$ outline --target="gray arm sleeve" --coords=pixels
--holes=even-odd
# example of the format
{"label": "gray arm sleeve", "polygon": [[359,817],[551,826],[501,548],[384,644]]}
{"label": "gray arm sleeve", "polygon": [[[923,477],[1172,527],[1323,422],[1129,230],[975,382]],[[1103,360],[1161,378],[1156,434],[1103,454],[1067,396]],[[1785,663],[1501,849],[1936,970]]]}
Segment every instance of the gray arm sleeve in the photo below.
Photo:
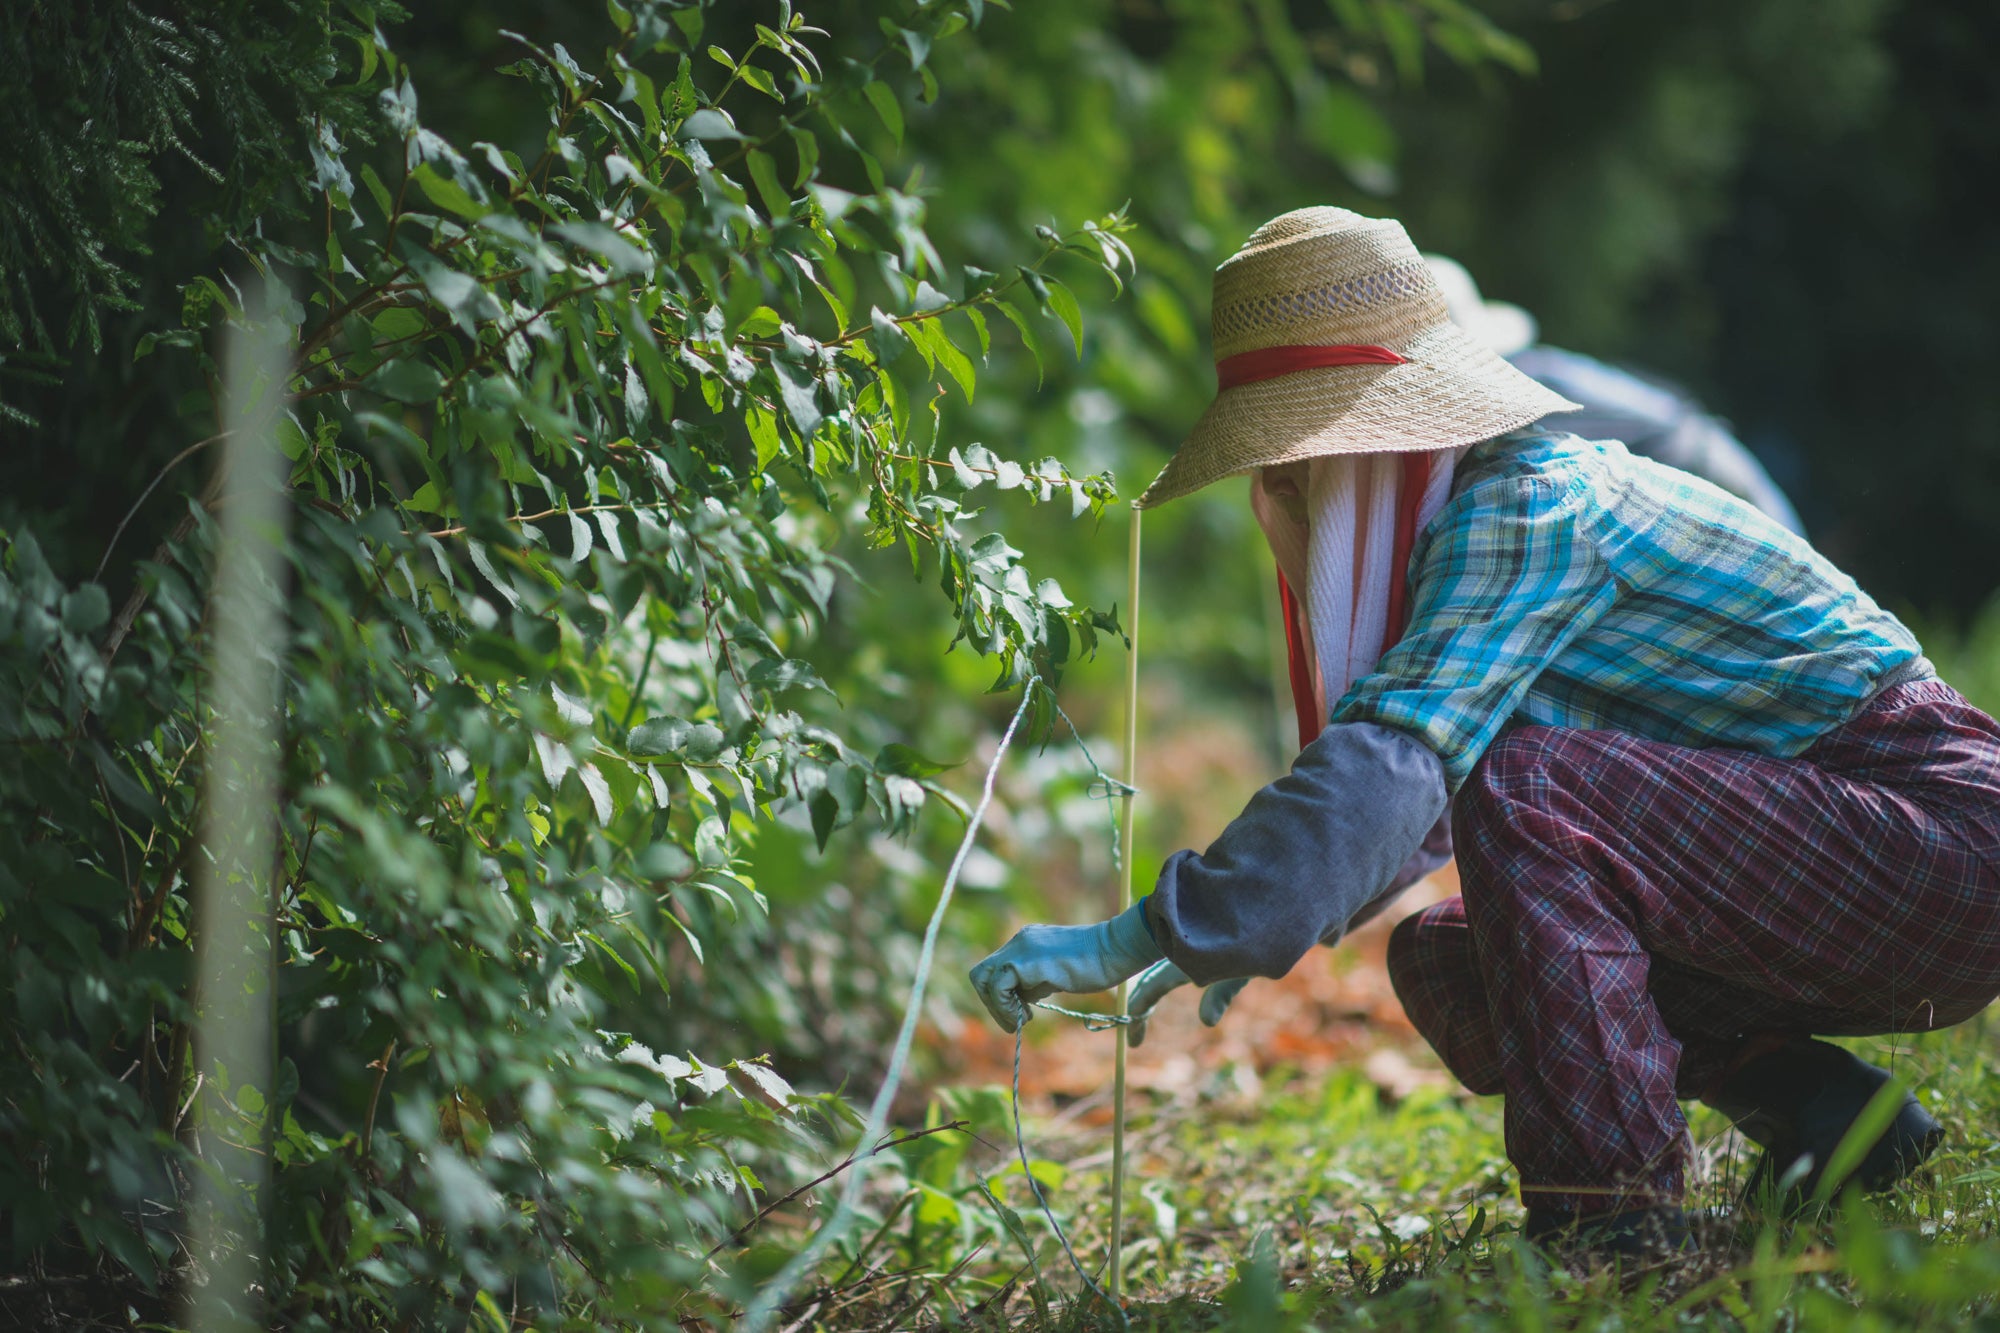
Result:
{"label": "gray arm sleeve", "polygon": [[1405,732],[1367,722],[1331,725],[1302,752],[1289,774],[1261,789],[1205,852],[1179,851],[1166,861],[1148,907],[1154,931],[1168,958],[1198,984],[1246,976],[1282,977],[1316,942],[1338,936],[1355,914],[1390,890],[1447,808],[1443,764],[1425,745]]}
{"label": "gray arm sleeve", "polygon": [[1452,860],[1454,855],[1449,809],[1445,812],[1426,834],[1416,849],[1392,878],[1384,893],[1385,897],[1398,893],[1441,868]]}
{"label": "gray arm sleeve", "polygon": [[1323,938],[1319,943],[1329,946],[1338,945],[1343,934],[1359,927],[1378,915],[1406,890],[1453,859],[1449,807],[1426,835],[1419,847],[1396,873],[1385,891],[1349,919],[1341,931]]}

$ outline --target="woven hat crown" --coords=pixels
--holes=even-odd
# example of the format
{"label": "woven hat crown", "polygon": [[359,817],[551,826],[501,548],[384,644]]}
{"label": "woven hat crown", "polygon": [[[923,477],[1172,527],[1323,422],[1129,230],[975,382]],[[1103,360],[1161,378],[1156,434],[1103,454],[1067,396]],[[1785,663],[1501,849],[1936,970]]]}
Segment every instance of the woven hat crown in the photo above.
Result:
{"label": "woven hat crown", "polygon": [[1288,344],[1374,344],[1401,351],[1421,332],[1449,322],[1448,307],[1433,275],[1399,222],[1367,217],[1336,207],[1312,207],[1283,214],[1262,226],[1216,271],[1212,328],[1217,358]]}
{"label": "woven hat crown", "polygon": [[1261,227],[1216,271],[1212,325],[1221,388],[1190,434],[1137,502],[1142,509],[1185,495],[1228,476],[1270,465],[1340,454],[1458,449],[1576,405],[1529,379],[1450,321],[1446,300],[1432,272],[1399,223],[1331,207],[1314,207],[1283,214]]}

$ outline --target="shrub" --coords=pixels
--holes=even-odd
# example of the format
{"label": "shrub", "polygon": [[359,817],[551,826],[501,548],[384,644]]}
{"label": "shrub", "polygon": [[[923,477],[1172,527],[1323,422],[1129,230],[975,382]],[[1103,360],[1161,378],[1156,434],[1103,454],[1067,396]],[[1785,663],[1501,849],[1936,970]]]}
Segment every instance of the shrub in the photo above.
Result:
{"label": "shrub", "polygon": [[248,228],[237,239],[246,271],[190,283],[181,327],[155,331],[141,354],[181,358],[202,415],[221,420],[217,339],[250,320],[242,293],[254,274],[284,289],[291,397],[277,436],[291,472],[286,641],[269,646],[283,679],[271,981],[255,999],[273,1015],[281,1060],[267,1089],[195,1065],[188,1034],[205,1005],[192,991],[201,786],[213,723],[207,610],[224,476],[193,505],[116,615],[104,586],[58,580],[28,531],[6,536],[0,590],[0,903],[8,1096],[0,1113],[0,1194],[15,1257],[59,1272],[99,1265],[156,1294],[185,1280],[187,1182],[222,1140],[268,1151],[269,1314],[291,1328],[421,1327],[485,1315],[564,1327],[660,1326],[711,1307],[707,1249],[739,1222],[761,1172],[823,1147],[851,1118],[835,1098],[799,1096],[750,1049],[658,1054],[617,1024],[635,996],[660,995],[766,906],[741,857],[773,818],[808,825],[819,842],[856,820],[902,831],[936,794],[935,767],[902,745],[863,748],[806,656],[845,572],[842,541],[889,549],[938,589],[967,650],[991,660],[995,689],[1037,688],[1036,725],[1051,721],[1050,685],[1117,623],[1036,579],[1000,533],[980,530],[971,492],[1005,492],[1094,516],[1113,498],[1111,478],[939,443],[940,410],[973,393],[995,329],[1082,335],[1063,264],[1117,275],[1128,263],[1117,215],[1029,238],[1006,274],[946,263],[924,231],[922,198],[890,183],[868,145],[900,138],[906,85],[925,86],[929,48],[979,22],[981,0],[926,5],[888,32],[873,60],[822,65],[815,31],[787,7],[735,52],[707,43],[702,7],[612,2],[616,42],[597,64],[530,45],[504,73],[547,109],[540,153],[450,142],[425,126],[411,73],[373,29],[340,77],[375,92],[373,124],[318,120],[293,182],[323,226]]}

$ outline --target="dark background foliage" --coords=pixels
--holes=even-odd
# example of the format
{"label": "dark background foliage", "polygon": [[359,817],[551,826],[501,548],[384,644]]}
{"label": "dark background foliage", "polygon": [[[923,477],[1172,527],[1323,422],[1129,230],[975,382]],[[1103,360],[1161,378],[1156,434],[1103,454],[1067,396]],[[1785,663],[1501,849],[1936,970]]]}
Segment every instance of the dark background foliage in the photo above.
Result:
{"label": "dark background foliage", "polygon": [[[1498,0],[1489,10],[1540,73],[1489,63],[1467,72],[1436,47],[1400,64],[1380,25],[1344,28],[1339,7],[1090,0],[1024,4],[964,49],[938,52],[950,98],[909,118],[941,231],[974,248],[1020,222],[1134,204],[1143,275],[1133,300],[1107,310],[1089,380],[1113,393],[1148,446],[1167,451],[1203,390],[1181,367],[1200,356],[1207,271],[1251,226],[1281,208],[1328,200],[1402,216],[1422,245],[1462,258],[1494,296],[1526,304],[1553,342],[1681,377],[1728,417],[1800,503],[1817,538],[1884,597],[1954,619],[1972,613],[2000,582],[1984,551],[1996,498],[1994,330],[1982,307],[1996,263],[1980,200],[2000,161],[1989,56],[2000,19],[1978,0],[1648,4]],[[0,506],[53,516],[50,552],[67,573],[86,574],[130,497],[184,443],[171,371],[129,359],[137,340],[178,308],[179,286],[267,203],[266,227],[306,204],[286,174],[303,159],[302,112],[354,120],[325,72],[334,55],[311,6],[201,6],[194,38],[171,39],[130,4],[62,5],[11,5],[4,21],[10,149],[0,203],[13,346],[0,361],[0,400],[44,424],[0,423],[24,467]],[[475,6],[428,6],[392,30],[426,91],[426,112],[451,134],[520,141],[535,131],[492,68],[515,58],[502,30],[589,49],[609,26],[589,7],[504,0]],[[816,18],[836,36],[874,34],[874,7],[854,3]],[[76,356],[101,336],[115,341],[104,356]]]}

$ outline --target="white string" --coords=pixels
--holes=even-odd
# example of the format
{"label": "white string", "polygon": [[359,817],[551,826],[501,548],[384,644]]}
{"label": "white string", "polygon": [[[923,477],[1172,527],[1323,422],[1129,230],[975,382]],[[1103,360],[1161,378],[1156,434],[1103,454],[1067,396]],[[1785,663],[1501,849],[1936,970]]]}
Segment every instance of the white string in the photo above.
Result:
{"label": "white string", "polygon": [[[980,800],[974,809],[944,881],[925,932],[909,1000],[887,1072],[873,1102],[858,1141],[873,1142],[886,1131],[888,1112],[905,1072],[941,927],[965,862],[991,802],[1000,765],[1041,681],[1032,676],[1024,687],[1021,701],[1003,734],[984,779]],[[849,1172],[837,1204],[827,1221],[813,1237],[755,1297],[745,1311],[743,1326],[747,1333],[760,1333],[767,1329],[798,1282],[811,1271],[849,1223],[870,1159],[861,1159]]]}
{"label": "white string", "polygon": [[[1052,1229],[1071,1265],[1088,1289],[1116,1314],[1121,1328],[1130,1327],[1125,1312],[1092,1277],[1078,1259],[1064,1230],[1052,1211],[1038,1179],[1033,1173],[1026,1148],[1022,1123],[1020,1091],[1020,1074],[1023,1040],[1026,1024],[1025,1019],[1015,1032],[1011,1093],[1017,1154],[1025,1177],[1042,1213]],[[1124,1015],[1090,1015],[1044,1003],[1034,1006],[1070,1017],[1085,1020],[1087,1029],[1100,1030],[1126,1025],[1134,1020]],[[1121,1242],[1115,1234],[1110,1241],[1115,1246]],[[1039,1278],[1039,1264],[1035,1267]]]}

